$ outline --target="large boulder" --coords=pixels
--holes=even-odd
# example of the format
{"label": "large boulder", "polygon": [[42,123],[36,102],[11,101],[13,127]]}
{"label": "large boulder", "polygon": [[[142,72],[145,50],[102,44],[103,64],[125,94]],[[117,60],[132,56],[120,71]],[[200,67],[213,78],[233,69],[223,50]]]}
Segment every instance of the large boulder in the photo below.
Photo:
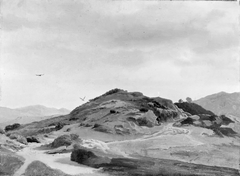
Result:
{"label": "large boulder", "polygon": [[60,136],[54,140],[51,144],[51,147],[56,148],[62,146],[68,146],[72,144],[72,141],[70,136],[68,135],[64,135]]}
{"label": "large boulder", "polygon": [[71,154],[71,161],[74,161],[80,164],[86,165],[89,166],[96,168],[100,167],[101,164],[110,163],[111,161],[112,160],[108,157],[102,155],[104,154],[102,153],[99,155],[95,153],[91,150],[82,146],[76,144],[75,143],[74,148]]}
{"label": "large boulder", "polygon": [[9,137],[10,139],[14,139],[19,142],[23,144],[27,145],[28,143],[26,138],[18,134],[14,133],[10,134]]}
{"label": "large boulder", "polygon": [[45,164],[39,161],[34,161],[30,164],[29,164],[25,171],[25,176],[71,176],[67,174],[66,174],[59,170],[55,169],[53,169],[49,167]]}
{"label": "large boulder", "polygon": [[0,175],[3,176],[10,176],[14,175],[14,174],[24,163],[24,159],[21,157],[11,152],[7,152],[7,150],[2,150],[0,147]]}
{"label": "large boulder", "polygon": [[82,140],[78,138],[80,137],[79,136],[75,134],[72,134],[68,135],[64,135],[60,136],[54,140],[51,144],[51,147],[56,148],[63,146],[67,146],[66,147],[71,145],[73,142],[73,141],[77,141],[79,142]]}

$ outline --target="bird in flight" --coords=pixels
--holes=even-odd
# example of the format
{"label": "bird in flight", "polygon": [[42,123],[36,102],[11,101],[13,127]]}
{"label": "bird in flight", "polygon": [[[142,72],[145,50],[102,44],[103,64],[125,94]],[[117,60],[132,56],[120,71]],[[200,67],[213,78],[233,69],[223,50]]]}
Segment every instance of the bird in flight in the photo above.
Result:
{"label": "bird in flight", "polygon": [[36,76],[43,76],[45,74],[36,74]]}
{"label": "bird in flight", "polygon": [[85,99],[85,97],[83,98],[79,97],[83,102]]}

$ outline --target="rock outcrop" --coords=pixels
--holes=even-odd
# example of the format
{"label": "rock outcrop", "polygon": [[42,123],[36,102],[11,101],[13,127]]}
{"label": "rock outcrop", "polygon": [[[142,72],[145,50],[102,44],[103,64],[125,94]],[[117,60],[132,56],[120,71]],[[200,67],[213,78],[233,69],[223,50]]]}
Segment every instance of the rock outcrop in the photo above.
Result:
{"label": "rock outcrop", "polygon": [[7,150],[3,150],[0,146],[0,175],[3,176],[10,176],[14,175],[14,174],[24,163],[24,159],[21,157],[15,154],[14,153]]}
{"label": "rock outcrop", "polygon": [[26,138],[16,133],[13,133],[8,136],[10,139],[14,139],[19,142],[23,144],[27,145],[28,143]]}
{"label": "rock outcrop", "polygon": [[64,135],[60,136],[57,138],[52,142],[51,147],[56,148],[62,146],[68,146],[72,144],[72,141],[70,136],[68,135]]}
{"label": "rock outcrop", "polygon": [[71,176],[67,174],[66,174],[59,170],[50,168],[50,167],[43,163],[39,161],[33,161],[32,163],[28,165],[24,174],[26,176]]}
{"label": "rock outcrop", "polygon": [[199,114],[197,115],[189,116],[186,118],[184,118],[174,123],[174,126],[178,126],[178,127],[182,126],[191,125],[204,128],[211,129],[215,134],[216,135],[220,137],[228,136],[229,137],[236,137],[236,136],[240,137],[240,135],[232,129],[229,127],[222,127],[222,125],[227,125],[231,123],[234,123],[234,121],[223,115],[219,116],[213,115],[203,114]]}
{"label": "rock outcrop", "polygon": [[111,161],[112,160],[108,157],[102,155],[104,154],[102,153],[99,155],[98,155],[91,150],[86,148],[79,145],[74,145],[74,148],[71,154],[71,161],[74,161],[80,164],[82,164],[96,168],[100,167],[101,163],[102,164],[110,163]]}
{"label": "rock outcrop", "polygon": [[65,147],[69,146],[75,141],[81,142],[81,139],[79,139],[79,136],[75,134],[71,134],[69,135],[64,135],[60,136],[53,141],[50,145],[52,148],[57,148],[63,146],[67,146]]}

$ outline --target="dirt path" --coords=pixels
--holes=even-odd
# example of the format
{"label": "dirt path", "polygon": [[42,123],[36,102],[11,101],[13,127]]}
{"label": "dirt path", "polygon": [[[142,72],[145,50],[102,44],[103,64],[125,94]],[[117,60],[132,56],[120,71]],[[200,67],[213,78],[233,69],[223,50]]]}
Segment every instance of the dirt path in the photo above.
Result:
{"label": "dirt path", "polygon": [[75,175],[80,174],[91,174],[95,173],[96,169],[95,169],[88,167],[83,166],[71,161],[70,160],[70,153],[64,154],[59,154],[51,155],[43,153],[46,151],[37,150],[33,149],[41,145],[37,144],[29,144],[29,146],[18,152],[16,153],[21,156],[22,156],[26,159],[24,164],[21,167],[15,174],[14,176],[21,176],[25,171],[25,170],[29,164],[33,161],[38,160],[44,163],[50,167],[54,169],[58,169],[62,171],[67,174]]}

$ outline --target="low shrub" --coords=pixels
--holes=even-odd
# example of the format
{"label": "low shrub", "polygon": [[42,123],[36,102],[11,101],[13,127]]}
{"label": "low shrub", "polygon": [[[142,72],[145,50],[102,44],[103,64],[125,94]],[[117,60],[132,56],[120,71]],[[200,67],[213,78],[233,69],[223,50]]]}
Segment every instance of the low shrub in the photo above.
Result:
{"label": "low shrub", "polygon": [[20,125],[19,123],[15,123],[12,125],[8,125],[5,127],[5,131],[9,131],[17,129],[21,126]]}

